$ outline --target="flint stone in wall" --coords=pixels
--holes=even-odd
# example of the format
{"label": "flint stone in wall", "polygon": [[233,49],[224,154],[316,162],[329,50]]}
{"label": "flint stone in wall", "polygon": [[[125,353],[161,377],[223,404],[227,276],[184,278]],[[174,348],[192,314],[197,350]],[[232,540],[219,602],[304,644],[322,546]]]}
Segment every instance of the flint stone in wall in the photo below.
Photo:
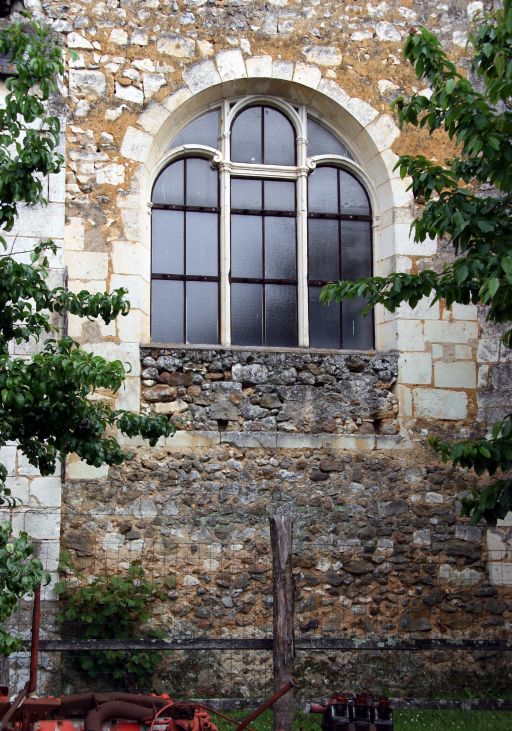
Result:
{"label": "flint stone in wall", "polygon": [[239,364],[235,364],[232,369],[232,377],[234,381],[243,382],[253,384],[258,384],[267,382],[268,378],[268,370],[265,366],[256,364],[253,365],[243,366]]}

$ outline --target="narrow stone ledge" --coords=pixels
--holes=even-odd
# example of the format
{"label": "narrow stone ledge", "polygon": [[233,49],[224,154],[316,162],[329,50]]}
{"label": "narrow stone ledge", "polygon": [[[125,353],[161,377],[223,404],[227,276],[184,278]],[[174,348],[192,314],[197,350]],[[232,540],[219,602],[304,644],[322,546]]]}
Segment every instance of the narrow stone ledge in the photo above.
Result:
{"label": "narrow stone ledge", "polygon": [[376,435],[375,440],[375,446],[377,450],[386,450],[407,449],[412,446],[410,440],[399,434],[400,435]]}
{"label": "narrow stone ledge", "polygon": [[297,448],[323,448],[323,443],[324,435],[320,434],[289,434],[277,433],[277,448],[288,448],[292,449]]}
{"label": "narrow stone ledge", "polygon": [[239,447],[262,448],[277,448],[277,434],[268,432],[224,432],[220,434],[220,444],[232,444]]}
{"label": "narrow stone ledge", "polygon": [[170,437],[165,440],[165,447],[173,449],[180,449],[186,447],[210,447],[219,445],[221,441],[221,433],[211,431],[203,432],[195,432],[177,431],[174,436]]}
{"label": "narrow stone ledge", "polygon": [[371,451],[375,449],[375,435],[330,435],[328,436],[323,436],[322,445],[325,448],[339,450],[362,451]]}

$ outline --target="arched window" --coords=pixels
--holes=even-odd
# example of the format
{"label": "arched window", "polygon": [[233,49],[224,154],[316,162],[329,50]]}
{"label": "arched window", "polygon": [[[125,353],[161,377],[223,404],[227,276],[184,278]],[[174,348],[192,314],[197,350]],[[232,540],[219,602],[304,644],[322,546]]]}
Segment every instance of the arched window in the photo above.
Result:
{"label": "arched window", "polygon": [[349,150],[331,129],[304,108],[276,100],[255,98],[243,100],[226,100],[222,106],[204,112],[179,131],[169,144],[171,161],[158,175],[152,191],[152,338],[155,342],[256,346],[372,349],[373,345],[373,317],[362,318],[363,301],[323,307],[318,300],[321,287],[328,281],[365,276],[372,272],[371,210],[368,196],[357,176],[357,167]]}

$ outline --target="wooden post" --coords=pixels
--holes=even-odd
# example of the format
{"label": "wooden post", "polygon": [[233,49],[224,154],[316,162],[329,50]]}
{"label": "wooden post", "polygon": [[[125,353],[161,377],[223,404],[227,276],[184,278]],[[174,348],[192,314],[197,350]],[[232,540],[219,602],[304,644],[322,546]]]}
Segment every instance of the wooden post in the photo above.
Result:
{"label": "wooden post", "polygon": [[[270,517],[270,530],[273,561],[273,678],[274,692],[277,691],[289,681],[293,673],[293,663],[295,651],[294,644],[294,591],[292,569],[292,519],[290,514]],[[274,705],[273,726],[274,731],[292,731],[293,717],[293,690],[278,700]]]}

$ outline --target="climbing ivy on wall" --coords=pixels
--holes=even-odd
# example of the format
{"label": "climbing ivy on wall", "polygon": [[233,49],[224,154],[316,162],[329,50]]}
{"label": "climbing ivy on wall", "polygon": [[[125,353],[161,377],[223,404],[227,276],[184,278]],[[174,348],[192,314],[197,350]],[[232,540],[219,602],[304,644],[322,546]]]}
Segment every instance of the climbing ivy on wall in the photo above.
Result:
{"label": "climbing ivy on wall", "polygon": [[[471,39],[474,51],[470,69],[479,82],[475,85],[450,61],[436,38],[425,28],[411,31],[405,43],[404,56],[415,69],[417,77],[429,85],[433,95],[416,94],[409,101],[399,98],[394,103],[402,127],[408,125],[424,128],[431,134],[442,128],[457,145],[457,153],[443,165],[419,155],[400,157],[397,166],[402,177],[410,176],[415,201],[424,205],[422,214],[413,224],[415,242],[437,237],[451,242],[454,257],[441,273],[426,269],[415,274],[400,273],[329,284],[323,289],[322,299],[324,303],[357,297],[367,298],[367,313],[379,302],[393,313],[404,302],[414,308],[423,297],[431,297],[433,302],[442,300],[450,307],[453,303],[486,305],[488,321],[504,326],[503,344],[512,348],[512,109],[512,0],[505,0],[503,8],[482,18]],[[430,441],[443,460],[498,478],[476,486],[471,496],[463,500],[462,512],[476,522],[483,519],[493,526],[512,509],[512,481],[506,474],[512,467],[512,413],[494,425],[490,437],[453,443],[434,438]]]}

